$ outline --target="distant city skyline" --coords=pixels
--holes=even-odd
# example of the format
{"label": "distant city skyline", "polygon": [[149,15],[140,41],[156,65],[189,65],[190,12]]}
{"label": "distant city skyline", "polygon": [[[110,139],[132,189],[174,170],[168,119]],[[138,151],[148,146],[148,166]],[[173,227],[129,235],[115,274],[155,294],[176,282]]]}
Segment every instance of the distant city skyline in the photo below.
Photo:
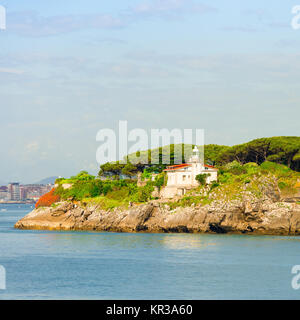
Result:
{"label": "distant city skyline", "polygon": [[32,183],[51,176],[71,176],[84,169],[96,175],[99,166],[96,160],[96,151],[99,145],[96,141],[97,131],[104,128],[116,129],[120,120],[128,120],[129,127],[149,130],[153,128],[205,129],[205,143],[232,145],[249,141],[256,138],[286,135],[299,137],[300,68],[299,59],[300,31],[291,28],[292,8],[298,2],[277,0],[263,3],[257,0],[248,3],[235,0],[222,1],[174,0],[117,0],[113,1],[79,0],[75,1],[0,0],[0,4],[6,8],[6,30],[0,30],[0,114],[1,151],[0,182]]}
{"label": "distant city skyline", "polygon": [[47,177],[38,181],[31,181],[24,183],[24,182],[20,180],[12,181],[6,181],[0,180],[0,186],[6,186],[11,183],[20,183],[21,185],[24,184],[44,185],[50,184],[54,184],[55,180],[60,176],[55,176],[57,177]]}
{"label": "distant city skyline", "polygon": [[23,202],[29,202],[36,201],[43,195],[49,192],[54,186],[50,184],[28,184],[24,185],[17,182],[13,182],[15,183],[10,183],[6,186],[0,186],[0,203]]}

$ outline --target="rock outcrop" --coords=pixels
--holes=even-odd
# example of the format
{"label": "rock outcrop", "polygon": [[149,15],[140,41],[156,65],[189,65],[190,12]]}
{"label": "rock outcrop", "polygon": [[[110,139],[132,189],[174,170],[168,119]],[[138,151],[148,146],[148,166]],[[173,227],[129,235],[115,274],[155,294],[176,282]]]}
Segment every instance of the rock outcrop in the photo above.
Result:
{"label": "rock outcrop", "polygon": [[164,232],[218,233],[262,234],[279,235],[300,235],[300,206],[298,202],[287,201],[280,201],[277,193],[271,192],[268,196],[258,200],[246,197],[242,200],[222,201],[214,201],[208,205],[193,205],[189,207],[178,207],[172,211],[167,204],[157,200],[140,205],[133,205],[126,209],[117,208],[110,210],[104,210],[96,205],[87,205],[69,202],[62,202],[53,207],[36,209],[25,217],[16,223],[15,227],[21,229],[72,230],[107,231],[116,232],[151,232],[155,233]]}

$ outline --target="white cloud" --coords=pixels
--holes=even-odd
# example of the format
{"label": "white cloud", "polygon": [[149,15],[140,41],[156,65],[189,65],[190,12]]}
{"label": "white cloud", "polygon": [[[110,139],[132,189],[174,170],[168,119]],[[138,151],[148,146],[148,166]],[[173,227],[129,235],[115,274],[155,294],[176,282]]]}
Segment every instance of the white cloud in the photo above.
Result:
{"label": "white cloud", "polygon": [[99,13],[76,15],[64,15],[48,17],[42,16],[33,11],[9,13],[8,18],[9,24],[6,32],[12,32],[20,35],[33,37],[54,36],[59,34],[68,33],[84,29],[113,29],[126,27],[146,16],[157,16],[161,18],[178,17],[182,16],[186,14],[203,13],[216,11],[216,9],[207,5],[196,3],[192,0],[152,0],[140,4],[134,7],[129,8],[126,14],[121,12],[115,14],[115,15]]}
{"label": "white cloud", "polygon": [[202,13],[210,11],[214,11],[217,10],[207,5],[196,3],[191,0],[156,0],[144,2],[140,4],[133,8],[133,11],[138,14],[158,15],[165,14],[179,14],[181,15],[188,12],[191,13]]}
{"label": "white cloud", "polygon": [[23,74],[24,72],[24,71],[16,69],[4,68],[0,68],[0,73],[4,73],[15,74]]}
{"label": "white cloud", "polygon": [[25,144],[25,149],[26,153],[33,153],[38,151],[39,149],[39,143],[34,141],[32,142],[31,142],[26,145]]}
{"label": "white cloud", "polygon": [[36,37],[45,36],[49,36],[66,33],[88,28],[100,28],[104,29],[111,28],[119,28],[125,26],[124,22],[120,18],[105,14],[73,15],[66,15],[47,17],[41,16],[34,12],[16,12],[8,15],[9,27],[8,25],[7,32],[12,32],[23,35]]}

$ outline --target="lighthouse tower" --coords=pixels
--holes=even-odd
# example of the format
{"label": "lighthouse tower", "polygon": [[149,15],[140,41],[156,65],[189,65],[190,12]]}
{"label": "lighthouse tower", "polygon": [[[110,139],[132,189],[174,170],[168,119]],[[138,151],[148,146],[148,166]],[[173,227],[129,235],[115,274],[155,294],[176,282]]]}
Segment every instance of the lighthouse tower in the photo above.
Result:
{"label": "lighthouse tower", "polygon": [[190,158],[189,163],[200,163],[200,154],[199,150],[197,146],[195,146],[193,150],[192,156]]}
{"label": "lighthouse tower", "polygon": [[198,186],[198,182],[196,180],[196,176],[201,173],[204,169],[203,163],[201,163],[200,154],[200,152],[197,146],[195,146],[193,150],[192,156],[190,158],[188,164],[192,165],[191,166],[191,179],[192,185]]}

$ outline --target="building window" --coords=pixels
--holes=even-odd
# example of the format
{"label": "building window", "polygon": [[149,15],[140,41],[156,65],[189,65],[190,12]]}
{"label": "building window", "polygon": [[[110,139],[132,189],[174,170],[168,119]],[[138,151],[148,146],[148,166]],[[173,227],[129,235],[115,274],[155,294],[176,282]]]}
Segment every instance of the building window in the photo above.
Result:
{"label": "building window", "polygon": [[186,175],[183,175],[183,181],[187,180],[186,179]]}

